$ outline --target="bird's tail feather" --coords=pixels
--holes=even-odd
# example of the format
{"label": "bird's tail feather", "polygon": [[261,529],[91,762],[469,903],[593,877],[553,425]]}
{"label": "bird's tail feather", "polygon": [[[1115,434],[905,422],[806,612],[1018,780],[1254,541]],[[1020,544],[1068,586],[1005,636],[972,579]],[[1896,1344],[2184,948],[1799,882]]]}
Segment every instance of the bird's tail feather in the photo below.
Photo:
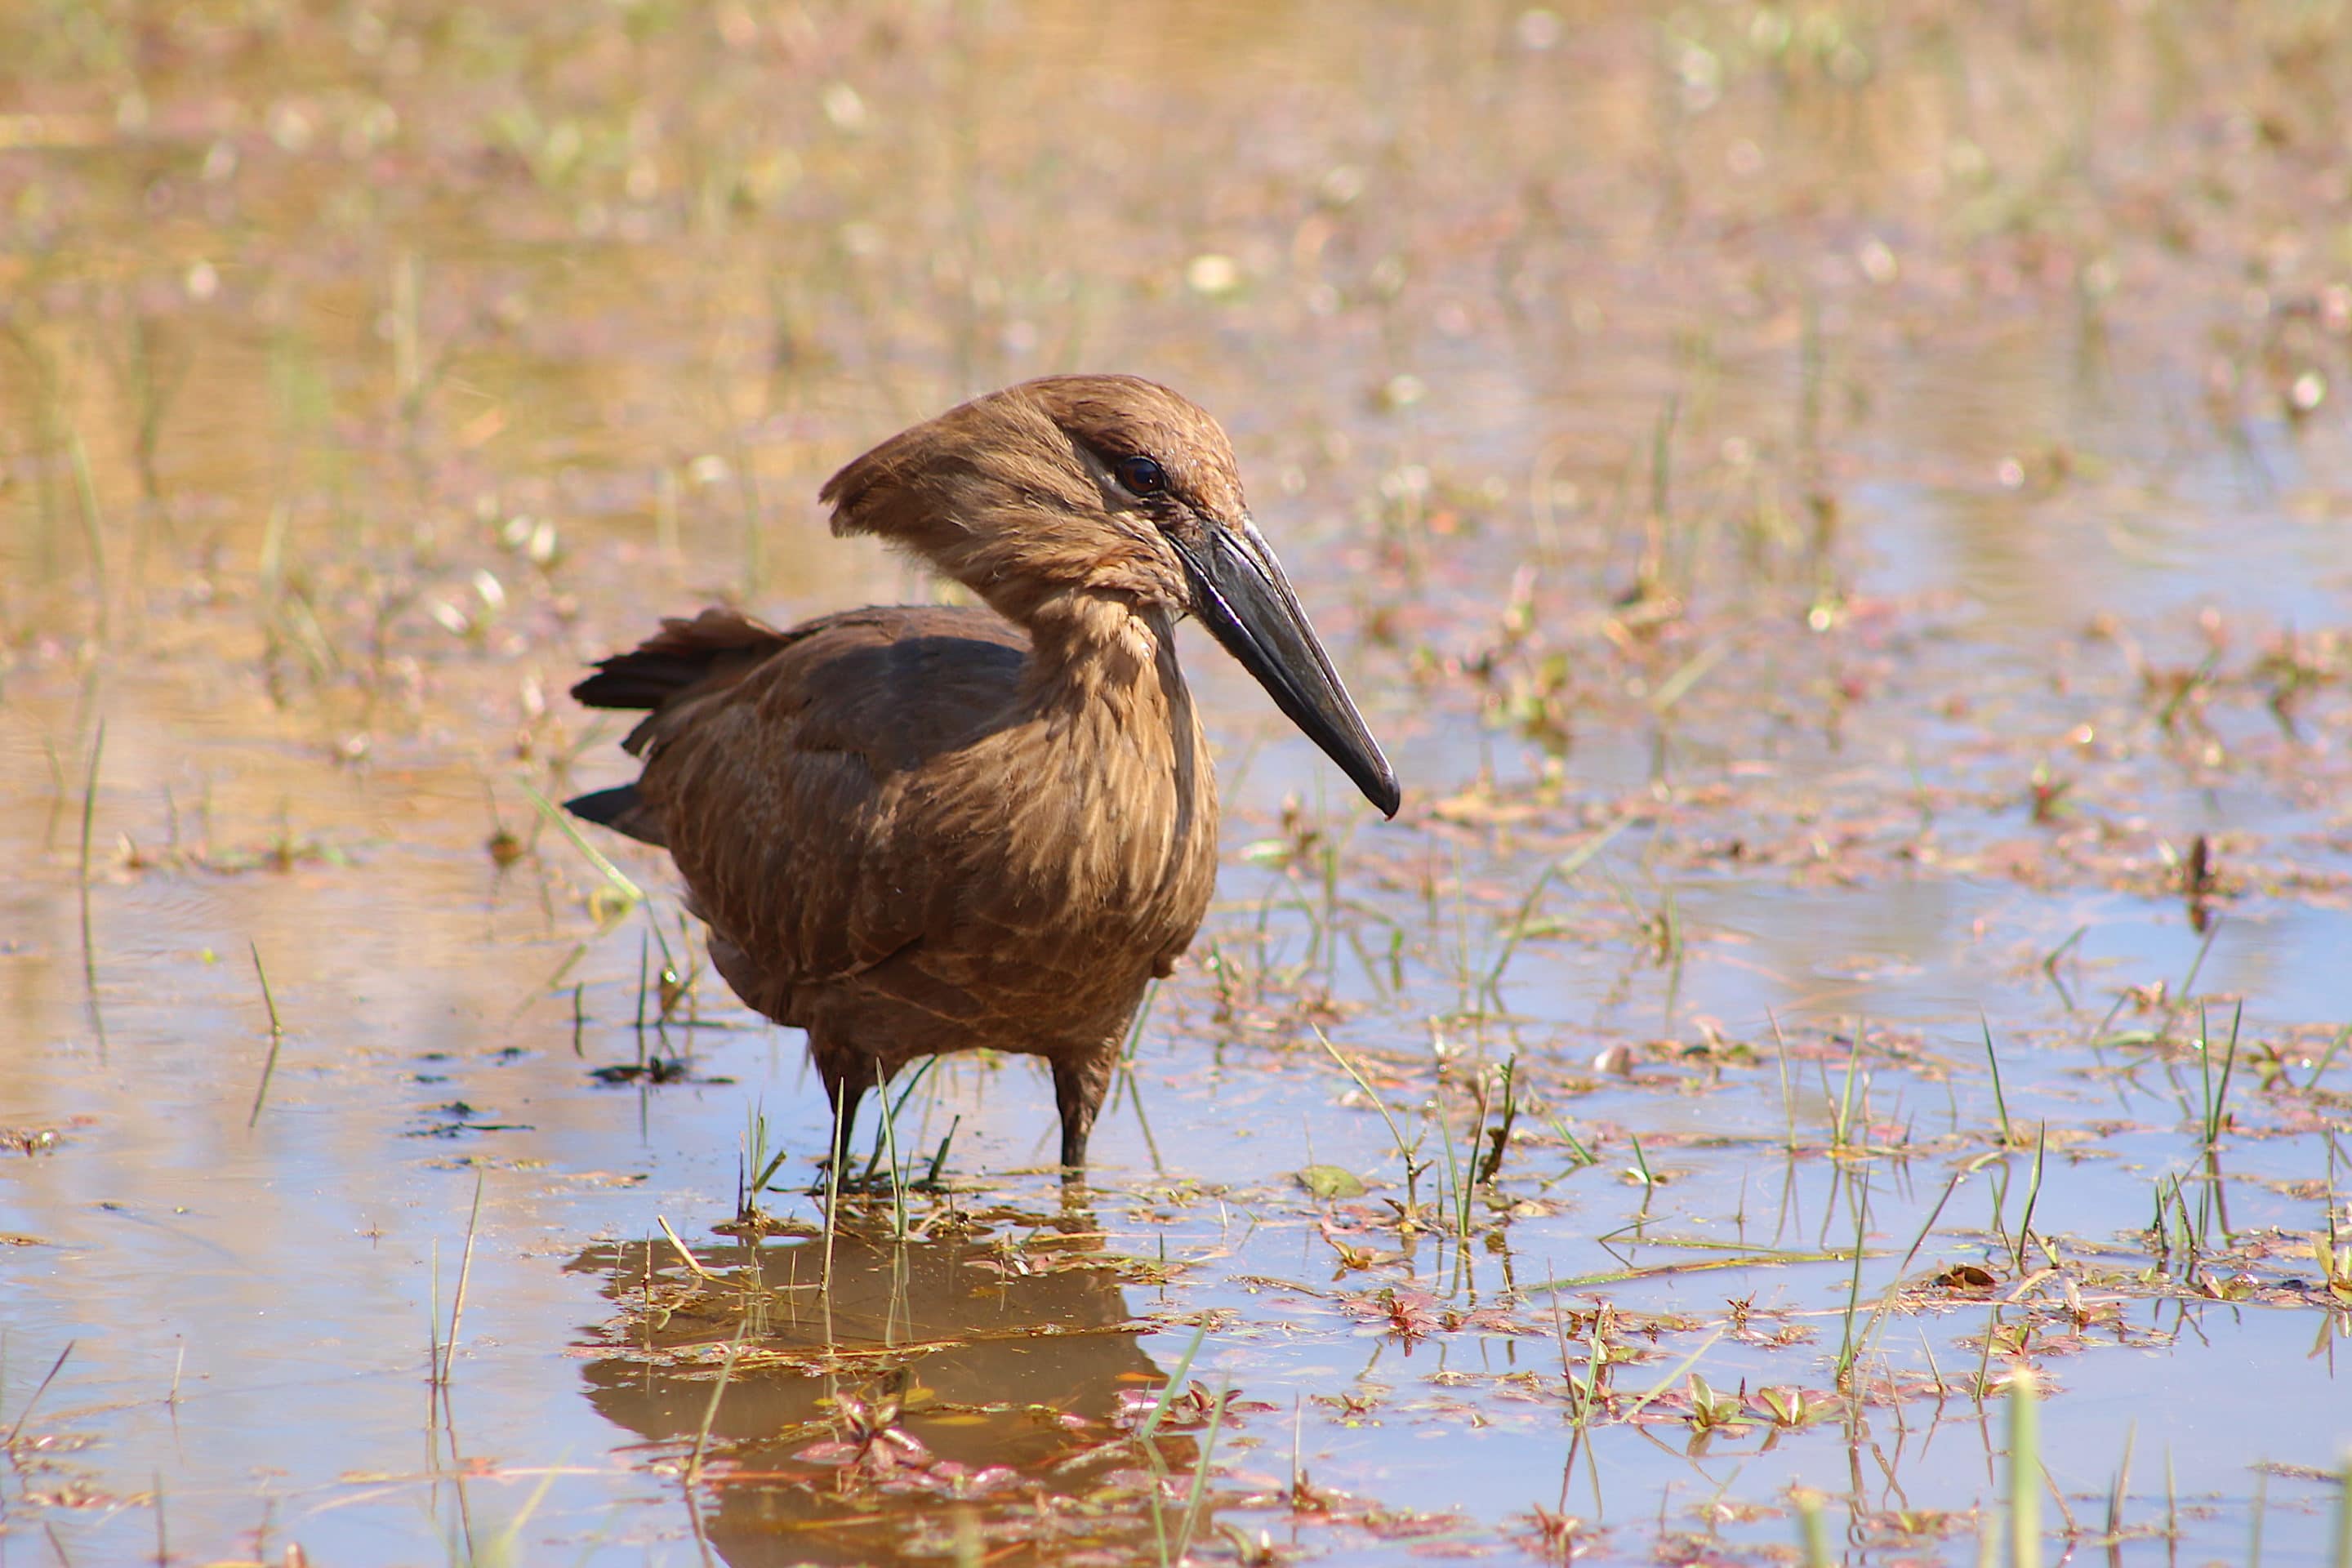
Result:
{"label": "bird's tail feather", "polygon": [[[666,726],[677,721],[679,701],[726,689],[786,645],[793,637],[732,609],[712,607],[692,619],[666,618],[659,632],[635,649],[600,661],[594,673],[572,687],[572,697],[593,708],[648,711],[623,744],[632,755],[645,756]],[[660,810],[633,784],[586,794],[565,803],[572,814],[652,845],[667,847]]]}
{"label": "bird's tail feather", "polygon": [[787,644],[791,637],[734,610],[712,607],[691,619],[666,618],[660,632],[633,650],[601,660],[596,672],[573,687],[571,695],[587,706],[604,709],[656,710],[685,690],[735,679]]}
{"label": "bird's tail feather", "polygon": [[644,800],[636,784],[629,784],[580,795],[565,802],[565,809],[583,819],[604,826],[646,843],[660,847],[667,847],[658,816]]}

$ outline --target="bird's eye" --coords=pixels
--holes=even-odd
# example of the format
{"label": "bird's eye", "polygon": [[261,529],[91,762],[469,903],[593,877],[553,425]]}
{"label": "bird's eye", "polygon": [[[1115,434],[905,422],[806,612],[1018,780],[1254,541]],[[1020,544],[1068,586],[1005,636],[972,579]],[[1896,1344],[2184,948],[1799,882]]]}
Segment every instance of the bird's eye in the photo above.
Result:
{"label": "bird's eye", "polygon": [[1139,455],[1122,458],[1114,466],[1113,472],[1122,486],[1138,496],[1159,493],[1167,487],[1167,476],[1161,465],[1150,457]]}

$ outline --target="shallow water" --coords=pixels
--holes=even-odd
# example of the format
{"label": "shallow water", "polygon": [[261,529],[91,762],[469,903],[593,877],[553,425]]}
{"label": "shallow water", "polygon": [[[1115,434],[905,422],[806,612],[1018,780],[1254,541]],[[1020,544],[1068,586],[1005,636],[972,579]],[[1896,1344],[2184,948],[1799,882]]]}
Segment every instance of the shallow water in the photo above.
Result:
{"label": "shallow water", "polygon": [[[1800,1501],[1822,1499],[1833,1559],[1962,1563],[2006,1535],[2017,1373],[2039,1385],[2044,1551],[2137,1562],[2326,1562],[2352,1421],[2336,1365],[2352,1277],[2325,1270],[2352,1110],[2352,716],[2342,396],[2352,285],[2309,215],[2345,168],[2331,119],[2352,35],[2290,7],[1986,16],[1948,9],[1165,7],[469,7],[423,5],[121,15],[99,5],[0,24],[0,970],[16,1045],[0,1058],[0,1552],[42,1561],[595,1561],[1794,1560]],[[707,973],[660,858],[598,840],[653,900],[631,911],[530,800],[623,777],[615,734],[562,694],[583,663],[719,593],[780,618],[929,591],[908,567],[824,532],[812,493],[839,460],[958,395],[1078,365],[1159,375],[1227,419],[1263,521],[1407,783],[1405,815],[1381,825],[1204,637],[1187,655],[1223,756],[1230,849],[1212,923],[1148,1015],[1079,1203],[1050,1176],[1051,1095],[1026,1061],[942,1062],[898,1115],[898,1163],[940,1184],[850,1204],[828,1264],[809,1183],[824,1121],[795,1036],[747,1016]],[[765,1227],[735,1226],[744,1164],[782,1152]],[[1505,1105],[1517,1112],[1493,1181],[1465,1178]],[[1307,1166],[1352,1172],[1361,1195],[1310,1194]]]}

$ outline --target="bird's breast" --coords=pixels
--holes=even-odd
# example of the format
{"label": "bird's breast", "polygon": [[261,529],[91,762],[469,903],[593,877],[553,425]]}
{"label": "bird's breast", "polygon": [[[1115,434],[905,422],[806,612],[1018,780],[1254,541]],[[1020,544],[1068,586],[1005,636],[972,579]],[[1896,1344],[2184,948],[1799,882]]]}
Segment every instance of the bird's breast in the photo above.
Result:
{"label": "bird's breast", "polygon": [[1181,676],[1165,679],[1150,665],[1147,680],[1088,693],[1087,700],[1054,707],[999,731],[961,756],[955,771],[980,771],[985,783],[946,780],[948,797],[992,803],[987,819],[966,822],[959,837],[972,855],[966,885],[1041,950],[1063,954],[1065,964],[1157,965],[1170,947],[1181,948],[1199,924],[1212,895],[1216,863],[1217,801],[1213,764]]}

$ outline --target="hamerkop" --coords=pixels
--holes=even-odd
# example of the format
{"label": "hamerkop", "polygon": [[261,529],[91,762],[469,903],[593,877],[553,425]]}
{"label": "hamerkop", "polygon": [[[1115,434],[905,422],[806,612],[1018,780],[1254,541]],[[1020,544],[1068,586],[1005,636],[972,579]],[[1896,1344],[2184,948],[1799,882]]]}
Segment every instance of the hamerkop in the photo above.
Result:
{"label": "hamerkop", "polygon": [[863,1092],[919,1057],[979,1047],[1047,1058],[1060,1113],[1064,1167],[1080,1168],[1124,1036],[1151,977],[1167,975],[1204,918],[1217,866],[1218,802],[1212,761],[1177,656],[1174,624],[1193,614],[1386,816],[1398,810],[1400,787],[1247,510],[1226,436],[1208,414],[1167,388],[1126,375],[1042,378],[973,400],[887,440],[835,474],[820,490],[836,534],[872,533],[914,552],[979,595],[989,608],[869,607],[775,630],[729,608],[673,620],[635,650],[606,659],[572,693],[590,707],[650,710],[624,743],[645,764],[639,781],[569,801],[573,813],[670,851],[709,932],[711,962],[747,1005],[803,1030],[835,1112],[836,1160]]}

